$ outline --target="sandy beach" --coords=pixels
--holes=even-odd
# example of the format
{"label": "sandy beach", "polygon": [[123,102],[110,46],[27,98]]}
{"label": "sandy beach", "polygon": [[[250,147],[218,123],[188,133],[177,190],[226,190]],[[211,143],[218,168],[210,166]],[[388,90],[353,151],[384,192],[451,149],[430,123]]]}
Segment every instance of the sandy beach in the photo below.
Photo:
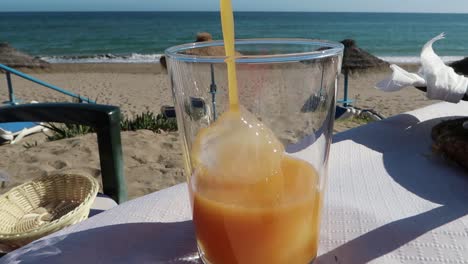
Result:
{"label": "sandy beach", "polygon": [[[158,114],[162,105],[173,105],[169,81],[166,73],[159,64],[53,64],[47,69],[21,69],[38,78],[95,100],[99,103],[116,105],[120,106],[124,115],[131,116],[148,110]],[[80,137],[51,142],[46,142],[45,137],[39,134],[27,138],[16,145],[1,145],[0,167],[10,175],[9,180],[1,190],[3,192],[13,186],[32,178],[58,170],[79,170],[97,177],[100,175],[96,140],[95,135],[91,134]],[[143,130],[135,132],[123,132],[122,137],[126,178],[130,198],[138,197],[170,186],[185,180],[181,150],[177,132],[156,134],[150,131]],[[415,89],[408,89],[393,93],[384,93],[373,88],[376,82],[386,77],[390,72],[389,68],[352,74],[349,81],[349,97],[354,100],[354,105],[361,108],[372,109],[383,116],[387,117],[435,103],[427,99],[423,93]],[[54,102],[71,101],[68,97],[13,76],[16,97],[24,101]],[[364,124],[359,119],[335,122],[335,132],[339,132]],[[9,97],[5,86],[0,92],[0,97],[4,102]],[[342,97],[342,78],[340,78],[338,98]],[[36,142],[37,146],[26,148],[24,144]],[[405,65],[406,68],[416,69],[418,65]]]}

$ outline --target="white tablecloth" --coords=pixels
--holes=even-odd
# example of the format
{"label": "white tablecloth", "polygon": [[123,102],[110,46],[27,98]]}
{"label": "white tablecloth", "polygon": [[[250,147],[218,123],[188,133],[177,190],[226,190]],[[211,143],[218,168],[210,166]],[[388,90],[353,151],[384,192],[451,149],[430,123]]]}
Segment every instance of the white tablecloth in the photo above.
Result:
{"label": "white tablecloth", "polygon": [[[440,103],[335,135],[331,151],[329,179],[321,230],[321,241],[317,263],[468,263],[468,173],[431,153],[430,130],[442,117],[468,115],[468,103],[452,104]],[[186,184],[176,186],[130,201],[78,224],[32,243],[1,258],[0,263],[198,263]]]}

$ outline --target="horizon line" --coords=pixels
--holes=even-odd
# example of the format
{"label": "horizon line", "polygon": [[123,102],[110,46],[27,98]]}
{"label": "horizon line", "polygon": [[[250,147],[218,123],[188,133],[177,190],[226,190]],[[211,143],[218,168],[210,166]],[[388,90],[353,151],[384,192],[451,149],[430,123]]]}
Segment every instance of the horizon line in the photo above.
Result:
{"label": "horizon line", "polygon": [[[124,10],[116,10],[112,11],[104,10],[95,10],[91,11],[87,10],[59,10],[51,11],[39,10],[37,11],[0,11],[0,13],[99,13],[138,13],[169,12],[199,12],[197,13],[205,12],[216,13],[220,11],[218,10],[168,10],[154,10],[150,11],[146,10],[136,10],[132,11]],[[386,12],[384,11],[289,11],[276,11],[272,10],[266,11],[244,10],[238,10],[233,13],[239,12],[262,13],[358,13],[397,14],[468,14],[468,12],[425,12],[403,11]]]}

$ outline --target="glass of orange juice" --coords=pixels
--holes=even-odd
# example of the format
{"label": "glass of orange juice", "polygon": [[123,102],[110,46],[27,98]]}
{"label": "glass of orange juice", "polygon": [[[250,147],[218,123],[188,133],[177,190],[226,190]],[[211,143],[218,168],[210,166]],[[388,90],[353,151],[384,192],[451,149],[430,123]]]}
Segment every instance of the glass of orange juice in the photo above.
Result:
{"label": "glass of orange juice", "polygon": [[[235,41],[235,57],[223,57],[223,41],[199,42],[172,47],[166,51],[179,131],[182,140],[190,198],[199,254],[204,262],[213,264],[248,263],[312,263],[317,254],[321,211],[327,174],[327,164],[335,111],[336,82],[341,66],[343,48],[342,44],[326,41],[302,39],[253,39]],[[237,84],[233,85],[227,62],[230,58],[234,63]]]}

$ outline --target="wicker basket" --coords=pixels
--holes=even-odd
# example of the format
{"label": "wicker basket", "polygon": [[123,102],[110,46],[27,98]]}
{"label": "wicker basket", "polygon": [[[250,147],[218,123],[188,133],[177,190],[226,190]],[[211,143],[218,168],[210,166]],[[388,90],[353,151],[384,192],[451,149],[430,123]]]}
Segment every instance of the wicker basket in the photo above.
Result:
{"label": "wicker basket", "polygon": [[87,218],[92,204],[97,194],[99,187],[97,180],[90,176],[75,174],[56,174],[41,177],[23,184],[12,189],[0,197],[0,251],[7,252],[27,244],[39,238],[81,221]]}

